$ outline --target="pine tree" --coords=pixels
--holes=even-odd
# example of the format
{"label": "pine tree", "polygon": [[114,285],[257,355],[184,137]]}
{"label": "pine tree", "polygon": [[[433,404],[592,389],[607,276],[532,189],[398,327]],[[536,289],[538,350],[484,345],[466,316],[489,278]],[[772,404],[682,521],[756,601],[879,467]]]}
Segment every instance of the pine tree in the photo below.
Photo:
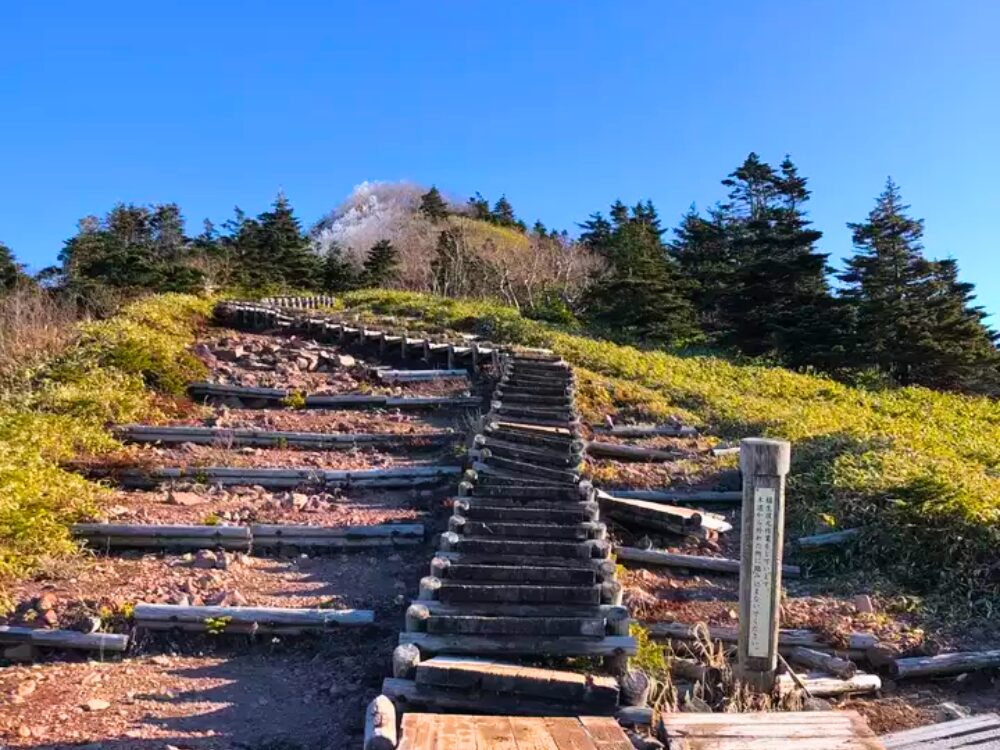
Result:
{"label": "pine tree", "polygon": [[389,240],[383,239],[376,243],[370,250],[364,262],[362,278],[365,286],[370,287],[377,287],[384,286],[392,279],[398,267],[398,252]]}
{"label": "pine tree", "polygon": [[504,194],[494,204],[491,214],[491,220],[496,224],[507,227],[516,226],[518,222],[511,204]]}
{"label": "pine tree", "polygon": [[302,232],[301,225],[284,193],[279,191],[271,210],[258,215],[259,229],[253,249],[255,259],[260,265],[264,282],[281,283],[287,286],[308,289],[318,288],[322,282],[322,261],[312,249],[309,240]]}
{"label": "pine tree", "polygon": [[433,185],[430,190],[421,196],[419,210],[425,217],[433,223],[437,223],[448,216],[448,207],[439,190]]}
{"label": "pine tree", "polygon": [[12,251],[4,243],[0,242],[0,291],[4,291],[12,289],[25,277],[21,266],[16,261]]}
{"label": "pine tree", "polygon": [[675,231],[676,237],[669,250],[678,265],[679,273],[690,283],[690,297],[697,311],[700,325],[711,341],[717,340],[728,331],[725,303],[729,293],[735,286],[735,275],[738,268],[730,248],[728,228],[721,210],[717,208],[710,211],[707,217],[702,217],[693,206],[682,218],[681,223]]}
{"label": "pine tree", "polygon": [[468,203],[469,211],[472,218],[484,221],[490,221],[492,217],[488,201],[477,191],[473,197],[469,198]]}
{"label": "pine tree", "polygon": [[673,261],[668,258],[661,236],[658,217],[651,203],[637,205],[631,212],[619,202],[612,206],[613,225],[599,213],[593,214],[583,227],[582,241],[608,261],[608,271],[594,283],[590,295],[590,316],[611,330],[655,344],[675,345],[695,340],[699,337],[693,308],[685,295],[686,291],[678,276]]}
{"label": "pine tree", "polygon": [[846,286],[843,296],[854,308],[857,324],[850,348],[852,358],[846,365],[876,368],[904,386],[915,383],[944,388],[976,388],[977,380],[994,383],[997,358],[994,333],[984,326],[982,310],[972,306],[973,285],[958,282],[956,261],[928,261],[922,254],[923,221],[909,217],[898,188],[890,178],[865,222],[850,224],[857,253],[846,261],[846,270],[839,276]]}
{"label": "pine tree", "polygon": [[338,292],[345,291],[355,288],[358,282],[357,274],[349,261],[345,258],[341,247],[335,241],[328,249],[323,262],[323,290],[329,292]]}

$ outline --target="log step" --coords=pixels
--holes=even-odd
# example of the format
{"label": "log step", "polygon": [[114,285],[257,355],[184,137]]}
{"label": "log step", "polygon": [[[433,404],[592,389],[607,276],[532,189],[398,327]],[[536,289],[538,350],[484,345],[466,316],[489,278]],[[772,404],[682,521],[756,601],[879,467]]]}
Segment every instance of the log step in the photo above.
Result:
{"label": "log step", "polygon": [[601,603],[601,586],[518,585],[514,584],[496,585],[473,583],[456,583],[446,581],[441,583],[437,593],[437,599],[445,603],[484,602],[533,604],[555,603],[564,604],[584,604],[597,605]]}
{"label": "log step", "polygon": [[348,450],[370,445],[382,448],[406,446],[412,449],[414,445],[427,444],[435,445],[460,439],[461,433],[444,431],[410,434],[379,433],[337,434],[311,432],[275,431],[186,426],[122,425],[115,428],[114,432],[120,439],[135,443],[179,444],[190,443],[205,445],[274,447],[302,448],[312,450]]}
{"label": "log step", "polygon": [[565,703],[583,703],[592,708],[600,707],[612,712],[618,703],[619,687],[617,681],[612,677],[538,668],[480,659],[438,656],[422,662],[417,666],[415,680],[418,685],[495,694],[509,694],[549,699]]}
{"label": "log step", "polygon": [[126,470],[120,474],[122,486],[138,488],[150,488],[171,480],[184,480],[223,485],[259,485],[270,488],[288,488],[304,485],[320,485],[330,487],[368,487],[407,488],[423,484],[435,484],[460,474],[460,466],[407,466],[387,469],[338,471],[307,468],[295,469],[229,467],[169,467],[150,470]]}
{"label": "log step", "polygon": [[251,530],[244,526],[110,524],[88,523],[71,525],[71,532],[75,537],[83,539],[92,547],[97,549],[120,548],[149,548],[158,549],[165,548],[194,550],[218,548],[232,550],[249,551],[251,544]]}
{"label": "log step", "polygon": [[480,435],[475,438],[474,443],[478,449],[488,451],[490,456],[494,456],[516,460],[527,461],[548,466],[568,468],[577,468],[583,459],[582,444],[577,446],[575,450],[572,444],[559,447],[539,446],[502,440],[489,436]]}
{"label": "log step", "polygon": [[597,575],[594,569],[583,567],[572,568],[514,566],[469,564],[453,564],[444,558],[436,558],[432,563],[432,575],[457,581],[470,581],[504,583],[548,583],[562,585],[581,585],[590,586],[597,583]]}
{"label": "log step", "polygon": [[[579,471],[575,471],[551,468],[524,461],[501,457],[496,455],[483,458],[483,465],[492,469],[496,469],[515,476],[535,477],[556,483],[562,482],[569,483],[575,483],[579,481],[580,475]],[[473,469],[478,468],[478,464],[474,464]]]}
{"label": "log step", "polygon": [[399,644],[412,643],[418,647],[422,655],[442,654],[520,656],[551,656],[549,657],[632,655],[636,653],[636,641],[630,636],[606,636],[602,638],[580,637],[499,637],[477,636],[442,636],[425,633],[414,633],[402,632],[399,637]]}
{"label": "log step", "polygon": [[482,553],[477,551],[467,551],[463,552],[440,550],[435,553],[435,559],[446,560],[453,564],[483,565],[488,566],[567,568],[587,568],[594,571],[598,581],[610,581],[615,578],[616,564],[608,558],[577,558],[515,554]]}
{"label": "log step", "polygon": [[512,555],[536,557],[555,557],[573,559],[605,559],[609,553],[609,544],[599,540],[589,540],[585,542],[569,542],[541,540],[513,540],[461,535],[446,531],[441,537],[442,549],[446,551],[459,552],[473,552],[480,556],[497,555]]}
{"label": "log step", "polygon": [[253,633],[258,632],[293,634],[334,629],[340,626],[360,626],[374,623],[374,613],[368,610],[298,609],[291,608],[257,607],[192,606],[160,604],[136,604],[134,612],[135,626],[156,630],[180,630],[198,632]]}
{"label": "log step", "polygon": [[25,645],[36,647],[121,653],[127,649],[129,641],[128,635],[105,633],[84,633],[76,631],[0,625],[0,645]]}
{"label": "log step", "polygon": [[580,502],[583,498],[579,487],[570,487],[559,485],[499,484],[480,483],[471,489],[471,497],[477,499],[488,499],[492,502],[496,500],[505,500],[521,502],[542,501],[557,502],[561,501],[570,502]]}
{"label": "log step", "polygon": [[504,506],[486,499],[487,502],[471,502],[468,498],[453,501],[453,511],[456,515],[467,519],[481,521],[524,521],[534,523],[577,523],[596,520],[598,516],[597,505],[590,503],[566,504],[562,507],[540,507],[536,504],[526,507],[522,502],[512,506]]}
{"label": "log step", "polygon": [[585,636],[600,637],[605,635],[606,629],[604,620],[600,618],[541,617],[537,618],[482,616],[430,616],[426,621],[425,632],[438,635],[493,635],[516,636]]}
{"label": "log step", "polygon": [[879,739],[887,750],[957,750],[961,748],[972,750],[992,750],[993,746],[1000,745],[1000,713],[986,713],[977,715],[883,735]]}
{"label": "log step", "polygon": [[449,530],[467,536],[519,539],[543,539],[583,541],[590,539],[603,539],[606,535],[606,530],[603,524],[588,522],[577,524],[548,524],[471,520],[454,515],[449,521]]}

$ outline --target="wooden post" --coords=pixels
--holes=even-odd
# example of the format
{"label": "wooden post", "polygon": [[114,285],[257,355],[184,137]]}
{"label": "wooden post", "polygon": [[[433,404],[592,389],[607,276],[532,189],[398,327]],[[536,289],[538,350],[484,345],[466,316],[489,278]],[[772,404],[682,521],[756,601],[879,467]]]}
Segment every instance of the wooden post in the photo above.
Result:
{"label": "wooden post", "polygon": [[741,440],[740,463],[743,479],[738,656],[738,671],[741,678],[759,690],[769,691],[774,683],[777,665],[785,494],[785,478],[790,466],[790,442],[757,438]]}

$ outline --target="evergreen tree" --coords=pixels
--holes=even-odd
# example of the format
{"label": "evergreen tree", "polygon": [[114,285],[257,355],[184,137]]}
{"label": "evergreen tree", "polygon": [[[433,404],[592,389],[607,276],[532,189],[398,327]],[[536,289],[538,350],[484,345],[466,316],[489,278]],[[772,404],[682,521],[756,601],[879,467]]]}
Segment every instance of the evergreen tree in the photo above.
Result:
{"label": "evergreen tree", "polygon": [[922,254],[923,221],[907,215],[908,206],[903,204],[898,187],[890,179],[865,222],[850,224],[857,253],[846,261],[846,270],[839,276],[846,286],[843,296],[855,308],[856,328],[851,343],[848,365],[877,368],[902,385],[917,383],[934,387],[973,389],[995,385],[997,364],[996,335],[983,325],[984,312],[972,304],[973,286],[959,282],[955,260],[929,261]]}
{"label": "evergreen tree", "polygon": [[472,218],[484,221],[490,221],[492,217],[488,201],[477,191],[468,201],[469,212]]}
{"label": "evergreen tree", "polygon": [[398,252],[389,240],[383,239],[376,243],[370,250],[364,262],[362,278],[365,286],[370,287],[377,287],[386,285],[393,277],[398,267]]}
{"label": "evergreen tree", "polygon": [[655,209],[649,202],[635,206],[631,212],[619,202],[612,206],[613,225],[598,212],[582,225],[585,230],[581,240],[608,261],[608,270],[591,288],[589,313],[592,318],[609,328],[652,343],[674,345],[695,340],[699,335],[692,306],[685,296],[685,290],[678,277],[674,263],[667,255]]}
{"label": "evergreen tree", "polygon": [[433,223],[437,223],[448,216],[448,207],[439,190],[433,185],[430,190],[421,196],[419,211]]}
{"label": "evergreen tree", "polygon": [[511,204],[508,200],[505,195],[502,195],[495,203],[491,213],[491,220],[496,224],[507,227],[516,226],[518,222]]}
{"label": "evergreen tree", "polygon": [[358,281],[356,272],[350,262],[345,258],[341,247],[335,242],[329,246],[323,262],[323,289],[328,292],[338,292],[350,290],[356,287]]}
{"label": "evergreen tree", "polygon": [[728,228],[722,211],[717,208],[710,211],[707,217],[702,217],[692,206],[682,219],[680,225],[675,231],[676,237],[669,250],[677,263],[680,274],[689,282],[689,295],[697,311],[700,325],[711,341],[719,340],[728,330],[728,320],[725,309],[727,297],[735,285],[735,275],[738,269],[729,242]]}
{"label": "evergreen tree", "polygon": [[271,210],[258,216],[259,230],[255,249],[258,261],[267,272],[271,280],[293,287],[312,289],[318,288],[322,282],[322,261],[312,249],[309,240],[302,232],[301,225],[284,193],[280,191]]}
{"label": "evergreen tree", "polygon": [[0,242],[0,292],[12,289],[25,277],[21,266],[16,261],[12,251],[4,243]]}

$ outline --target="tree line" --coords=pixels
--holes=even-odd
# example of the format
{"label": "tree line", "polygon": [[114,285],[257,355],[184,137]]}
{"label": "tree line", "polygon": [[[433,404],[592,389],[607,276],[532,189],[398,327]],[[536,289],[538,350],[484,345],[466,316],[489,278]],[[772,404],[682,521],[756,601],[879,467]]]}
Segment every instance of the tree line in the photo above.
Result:
{"label": "tree line", "polygon": [[[923,221],[911,216],[898,187],[889,179],[868,216],[850,226],[855,252],[836,270],[817,246],[823,234],[811,224],[806,209],[811,196],[806,180],[788,157],[775,167],[752,153],[722,181],[727,197],[707,211],[689,210],[670,234],[649,200],[629,206],[619,201],[581,222],[578,239],[537,222],[529,229],[504,195],[492,204],[477,193],[464,204],[449,202],[435,186],[420,196],[411,213],[435,237],[426,264],[424,289],[451,296],[494,296],[521,307],[526,314],[562,323],[582,321],[615,338],[653,347],[708,349],[799,369],[812,368],[850,379],[999,394],[997,334],[984,324],[985,312],[974,304],[973,285],[960,281],[954,259],[929,260],[922,247]],[[122,295],[144,290],[166,291],[307,289],[332,292],[399,283],[401,252],[389,239],[377,240],[358,261],[334,241],[319,254],[286,196],[279,194],[269,209],[254,217],[238,209],[219,228],[207,219],[200,234],[188,237],[180,209],[175,203],[146,206],[119,204],[102,217],[85,217],[59,253],[59,264],[37,274],[36,282],[96,313]],[[507,257],[518,245],[497,245],[492,237],[469,236],[467,220],[525,237],[522,255]],[[29,280],[9,249],[0,243],[0,288],[10,288]],[[529,268],[537,258],[544,269],[533,284]]]}

